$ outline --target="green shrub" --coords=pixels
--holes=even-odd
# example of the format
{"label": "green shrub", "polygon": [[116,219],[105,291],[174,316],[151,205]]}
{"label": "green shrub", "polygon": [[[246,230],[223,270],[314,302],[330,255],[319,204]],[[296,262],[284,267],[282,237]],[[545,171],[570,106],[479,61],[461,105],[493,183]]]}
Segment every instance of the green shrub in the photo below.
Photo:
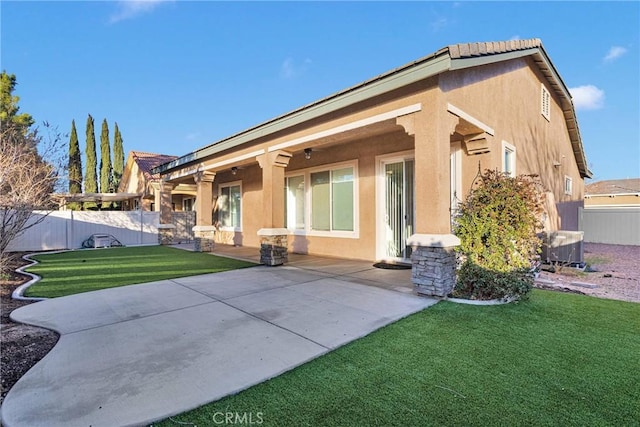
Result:
{"label": "green shrub", "polygon": [[458,249],[465,261],[459,273],[454,294],[471,298],[483,299],[502,298],[511,296],[518,297],[526,295],[531,288],[533,279],[530,274],[532,265],[538,257],[541,242],[537,235],[542,228],[541,215],[543,211],[542,195],[537,177],[532,175],[521,175],[514,178],[496,171],[488,170],[478,178],[480,179],[461,206],[459,215],[456,219],[455,232],[462,242]]}
{"label": "green shrub", "polygon": [[488,270],[468,260],[466,260],[458,272],[458,280],[452,295],[458,297],[476,300],[500,299],[514,297],[521,299],[525,298],[533,286],[533,276],[529,269],[517,269],[512,271],[504,272]]}

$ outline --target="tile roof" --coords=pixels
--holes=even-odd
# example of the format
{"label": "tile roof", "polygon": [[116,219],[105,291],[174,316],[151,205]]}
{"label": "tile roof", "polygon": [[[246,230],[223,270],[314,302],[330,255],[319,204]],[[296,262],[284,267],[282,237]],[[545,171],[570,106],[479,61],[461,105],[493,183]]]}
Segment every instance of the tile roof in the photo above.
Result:
{"label": "tile roof", "polygon": [[619,194],[640,193],[640,178],[636,178],[632,179],[608,180],[595,182],[585,186],[585,195],[602,195]]}
{"label": "tile roof", "polygon": [[[444,47],[433,53],[356,85],[333,94],[267,121],[198,149],[179,158],[169,164],[159,167],[158,171],[164,172],[172,170],[242,144],[258,136],[263,137],[304,121],[353,104],[397,87],[412,80],[406,75],[415,71],[416,79],[423,79],[428,76],[452,70],[476,66],[476,60],[486,63],[508,60],[512,56],[531,56],[534,62],[559,98],[576,161],[582,177],[591,177],[580,134],[571,94],[549,58],[539,37],[531,39],[453,44]],[[443,58],[449,61],[448,68],[444,69],[436,64],[443,64]]]}
{"label": "tile roof", "polygon": [[543,47],[540,39],[534,37],[534,39],[501,41],[495,42],[487,42],[465,43],[450,45],[447,48],[452,59],[471,57],[503,53],[527,49]]}
{"label": "tile roof", "polygon": [[178,158],[177,156],[136,151],[131,151],[130,154],[140,170],[148,181],[160,180],[160,174],[152,174],[151,170],[156,167],[174,160]]}

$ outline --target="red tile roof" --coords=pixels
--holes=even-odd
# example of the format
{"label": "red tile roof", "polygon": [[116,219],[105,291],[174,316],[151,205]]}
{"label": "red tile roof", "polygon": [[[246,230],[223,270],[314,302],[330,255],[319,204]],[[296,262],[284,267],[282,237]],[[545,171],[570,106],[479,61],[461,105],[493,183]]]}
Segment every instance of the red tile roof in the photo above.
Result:
{"label": "red tile roof", "polygon": [[169,162],[178,158],[177,156],[163,154],[159,154],[136,151],[131,151],[130,154],[138,166],[139,169],[148,181],[160,180],[160,174],[151,174],[151,170],[155,167],[165,163]]}

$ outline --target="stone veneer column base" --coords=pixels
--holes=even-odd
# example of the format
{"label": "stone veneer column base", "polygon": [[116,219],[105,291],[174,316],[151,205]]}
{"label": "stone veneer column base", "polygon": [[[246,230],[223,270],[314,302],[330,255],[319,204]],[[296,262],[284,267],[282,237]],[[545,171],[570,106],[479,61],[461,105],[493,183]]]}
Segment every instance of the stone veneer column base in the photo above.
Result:
{"label": "stone veneer column base", "polygon": [[260,236],[261,245],[260,248],[260,263],[269,266],[277,266],[288,262],[288,230],[284,228],[263,228],[258,231],[258,236]]}
{"label": "stone veneer column base", "polygon": [[216,229],[215,226],[196,226],[192,229],[194,232],[194,250],[197,252],[212,252],[215,247],[215,233]]}
{"label": "stone veneer column base", "polygon": [[414,285],[414,290],[420,295],[440,297],[445,297],[452,292],[456,282],[457,260],[455,249],[460,243],[459,239],[452,234],[438,235],[415,234],[408,239],[407,244],[413,247],[411,258],[412,264],[412,281]]}
{"label": "stone veneer column base", "polygon": [[172,224],[159,224],[157,228],[158,228],[158,241],[159,245],[171,245],[173,242],[174,229],[177,228]]}

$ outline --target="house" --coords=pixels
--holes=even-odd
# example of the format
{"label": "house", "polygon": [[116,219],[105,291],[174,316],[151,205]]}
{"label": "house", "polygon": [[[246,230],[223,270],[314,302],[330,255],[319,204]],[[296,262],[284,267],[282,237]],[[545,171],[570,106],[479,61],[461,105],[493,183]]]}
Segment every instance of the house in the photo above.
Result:
{"label": "house", "polygon": [[[161,222],[168,223],[172,191],[182,185],[196,186],[197,240],[200,250],[209,250],[214,241],[260,248],[262,262],[270,266],[286,263],[287,251],[358,259],[412,262],[414,283],[420,293],[445,295],[455,279],[455,256],[452,249],[460,242],[451,232],[451,217],[481,170],[497,168],[511,174],[539,174],[547,191],[547,228],[578,230],[578,207],[583,204],[584,178],[590,176],[570,93],[538,39],[449,45],[425,57],[192,152],[153,169],[161,176]],[[164,240],[171,241],[171,230],[167,228]]]}
{"label": "house", "polygon": [[[123,210],[129,210],[160,211],[159,199],[160,195],[160,174],[151,172],[153,168],[164,163],[177,159],[177,156],[150,153],[138,151],[130,151],[118,189],[118,193],[125,194],[134,194],[138,196],[123,200]],[[190,211],[194,208],[196,187],[192,184],[183,184],[174,188],[171,193],[171,211]]]}
{"label": "house", "polygon": [[595,182],[585,186],[584,209],[580,209],[580,229],[584,231],[584,242],[597,243],[640,246],[640,178],[629,179],[609,180]]}
{"label": "house", "polygon": [[585,209],[594,208],[617,208],[640,207],[640,178],[632,179],[608,180],[596,182],[586,185],[585,192],[584,205]]}

